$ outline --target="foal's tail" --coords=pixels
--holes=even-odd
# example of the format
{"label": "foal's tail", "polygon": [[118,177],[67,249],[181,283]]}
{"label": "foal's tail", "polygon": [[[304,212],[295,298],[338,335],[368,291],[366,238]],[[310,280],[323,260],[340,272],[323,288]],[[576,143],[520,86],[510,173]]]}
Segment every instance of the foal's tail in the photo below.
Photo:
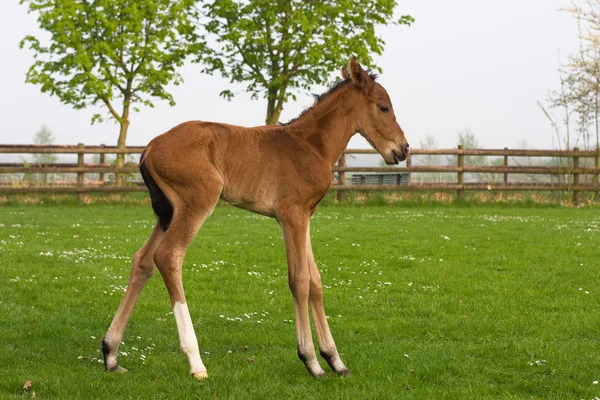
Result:
{"label": "foal's tail", "polygon": [[140,172],[149,192],[153,209],[158,219],[159,225],[163,232],[167,230],[171,222],[173,215],[173,207],[171,203],[164,193],[159,187],[147,168],[145,154],[148,149],[146,147],[140,158]]}

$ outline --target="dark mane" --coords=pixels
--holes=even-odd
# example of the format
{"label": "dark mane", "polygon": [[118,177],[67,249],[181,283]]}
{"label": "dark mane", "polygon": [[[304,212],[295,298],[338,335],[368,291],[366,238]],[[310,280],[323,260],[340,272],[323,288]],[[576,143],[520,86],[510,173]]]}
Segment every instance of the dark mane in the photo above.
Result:
{"label": "dark mane", "polygon": [[[348,79],[339,80],[333,83],[327,91],[321,94],[312,94],[315,100],[312,106],[307,108],[303,111],[296,117],[284,123],[279,122],[278,126],[287,126],[291,124],[303,116],[316,105],[322,101],[325,98],[331,94],[334,93],[346,85],[351,83],[351,78],[346,78]],[[367,73],[374,81],[378,78],[378,74],[367,69]]]}

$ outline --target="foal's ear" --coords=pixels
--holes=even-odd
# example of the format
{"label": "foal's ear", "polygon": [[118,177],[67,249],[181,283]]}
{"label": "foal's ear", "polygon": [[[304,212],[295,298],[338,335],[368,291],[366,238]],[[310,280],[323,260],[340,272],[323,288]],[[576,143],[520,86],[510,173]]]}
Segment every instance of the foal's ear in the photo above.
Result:
{"label": "foal's ear", "polygon": [[353,83],[358,87],[364,90],[368,95],[374,85],[374,82],[367,72],[365,72],[357,61],[355,57],[352,57],[349,63],[350,76]]}
{"label": "foal's ear", "polygon": [[344,80],[350,78],[350,75],[346,66],[343,66],[341,71],[341,75]]}

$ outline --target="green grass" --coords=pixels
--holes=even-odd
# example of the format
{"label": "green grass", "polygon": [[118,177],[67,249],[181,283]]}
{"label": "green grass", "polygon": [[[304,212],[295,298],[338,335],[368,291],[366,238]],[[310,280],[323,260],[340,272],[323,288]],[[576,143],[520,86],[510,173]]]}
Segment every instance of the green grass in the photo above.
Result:
{"label": "green grass", "polygon": [[[313,244],[325,287],[325,306],[339,351],[353,376],[340,379],[329,370],[329,379],[313,380],[296,355],[293,306],[287,283],[283,242],[276,222],[229,207],[218,207],[189,249],[184,266],[184,285],[209,379],[200,383],[188,376],[188,362],[179,350],[176,327],[166,291],[158,272],[144,290],[126,332],[119,362],[130,371],[125,374],[104,373],[99,344],[118,306],[127,282],[131,256],[147,239],[155,220],[147,205],[91,205],[13,205],[0,207],[0,398],[31,397],[34,390],[37,398],[118,398],[284,399],[289,398],[406,399],[592,399],[600,394],[600,349],[600,287],[597,282],[600,263],[600,217],[597,209],[438,207],[321,207],[311,224]],[[28,379],[33,385],[27,392],[21,388]]]}

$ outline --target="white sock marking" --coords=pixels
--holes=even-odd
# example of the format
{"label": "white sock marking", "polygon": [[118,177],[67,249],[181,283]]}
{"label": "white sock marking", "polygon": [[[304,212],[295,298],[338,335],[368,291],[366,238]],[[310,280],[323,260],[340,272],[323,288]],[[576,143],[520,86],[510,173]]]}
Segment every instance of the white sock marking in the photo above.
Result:
{"label": "white sock marking", "polygon": [[201,359],[199,352],[198,344],[194,329],[189,312],[188,308],[186,303],[182,303],[176,302],[173,308],[179,335],[181,348],[188,358],[190,365],[190,373],[193,374],[202,371],[207,371]]}

